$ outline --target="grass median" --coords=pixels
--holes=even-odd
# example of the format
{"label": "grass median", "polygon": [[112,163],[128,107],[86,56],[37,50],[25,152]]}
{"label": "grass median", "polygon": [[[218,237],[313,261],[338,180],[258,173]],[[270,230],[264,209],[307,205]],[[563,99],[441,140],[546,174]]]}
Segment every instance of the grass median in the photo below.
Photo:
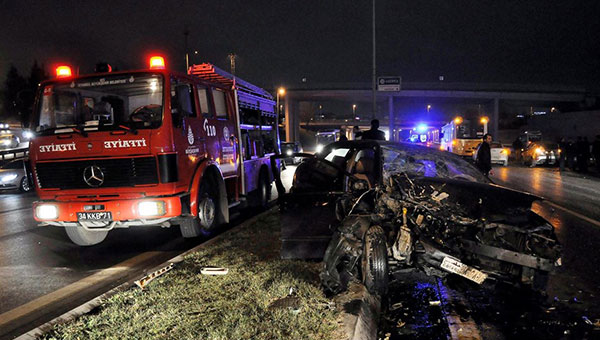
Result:
{"label": "grass median", "polygon": [[[172,270],[151,282],[144,290],[135,287],[116,294],[104,301],[100,307],[69,322],[57,325],[50,331],[42,336],[43,339],[310,339],[337,339],[342,337],[338,314],[333,307],[332,301],[326,298],[321,290],[318,275],[321,265],[314,262],[283,260],[279,259],[280,241],[280,225],[278,212],[269,212],[254,222],[234,230],[210,245],[188,255]],[[225,267],[230,271],[225,275],[201,275],[200,270],[205,267]]]}

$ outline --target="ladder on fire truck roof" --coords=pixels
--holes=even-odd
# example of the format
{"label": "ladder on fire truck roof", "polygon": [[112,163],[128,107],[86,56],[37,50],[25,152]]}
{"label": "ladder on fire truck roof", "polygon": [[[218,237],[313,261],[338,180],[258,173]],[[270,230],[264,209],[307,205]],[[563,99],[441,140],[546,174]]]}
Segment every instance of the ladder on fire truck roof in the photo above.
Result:
{"label": "ladder on fire truck roof", "polygon": [[226,86],[233,87],[234,83],[238,90],[263,98],[271,100],[274,98],[270,93],[263,89],[249,83],[209,63],[201,63],[203,64],[189,66],[188,74],[196,76],[203,79],[221,84]]}

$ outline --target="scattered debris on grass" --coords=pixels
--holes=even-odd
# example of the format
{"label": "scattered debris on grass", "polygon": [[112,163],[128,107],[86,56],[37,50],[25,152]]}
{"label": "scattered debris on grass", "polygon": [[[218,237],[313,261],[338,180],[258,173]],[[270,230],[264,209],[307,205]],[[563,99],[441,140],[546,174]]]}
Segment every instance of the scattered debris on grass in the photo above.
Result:
{"label": "scattered debris on grass", "polygon": [[134,282],[137,286],[143,290],[150,282],[159,276],[160,276],[173,269],[174,265],[173,263],[170,264],[147,275],[140,279]]}

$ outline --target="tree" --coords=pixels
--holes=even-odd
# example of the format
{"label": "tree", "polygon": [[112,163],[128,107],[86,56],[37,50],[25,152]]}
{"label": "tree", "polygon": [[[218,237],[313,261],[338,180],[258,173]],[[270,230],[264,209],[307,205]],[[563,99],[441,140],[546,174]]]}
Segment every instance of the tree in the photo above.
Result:
{"label": "tree", "polygon": [[4,112],[3,116],[6,117],[17,116],[21,110],[19,96],[21,91],[25,90],[27,88],[27,84],[25,80],[19,73],[15,66],[11,65],[10,69],[9,69],[5,83],[4,100]]}
{"label": "tree", "polygon": [[45,72],[43,68],[38,65],[37,60],[35,60],[31,70],[29,78],[27,82],[27,86],[20,92],[18,99],[21,104],[20,117],[19,116],[22,126],[27,126],[29,122],[31,114],[33,110],[33,106],[35,98],[35,94],[39,83],[48,78],[48,76]]}

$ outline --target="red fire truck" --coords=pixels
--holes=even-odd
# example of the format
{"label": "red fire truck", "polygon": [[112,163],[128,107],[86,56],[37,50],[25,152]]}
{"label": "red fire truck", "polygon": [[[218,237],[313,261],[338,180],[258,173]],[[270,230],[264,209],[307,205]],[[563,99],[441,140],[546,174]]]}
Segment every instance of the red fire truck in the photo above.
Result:
{"label": "red fire truck", "polygon": [[197,237],[229,221],[230,208],[249,204],[266,205],[270,197],[272,178],[268,158],[278,151],[279,142],[274,99],[268,92],[233,76],[209,64],[194,65],[184,74],[168,71],[162,57],[152,57],[148,69],[113,73],[106,64],[102,72],[88,75],[72,75],[69,67],[57,67],[57,78],[40,84],[31,126],[36,136],[30,143],[30,160],[34,174],[36,190],[40,200],[34,203],[34,218],[43,225],[64,227],[71,240],[78,245],[87,246],[102,243],[111,229],[140,225],[179,226],[183,237]]}

